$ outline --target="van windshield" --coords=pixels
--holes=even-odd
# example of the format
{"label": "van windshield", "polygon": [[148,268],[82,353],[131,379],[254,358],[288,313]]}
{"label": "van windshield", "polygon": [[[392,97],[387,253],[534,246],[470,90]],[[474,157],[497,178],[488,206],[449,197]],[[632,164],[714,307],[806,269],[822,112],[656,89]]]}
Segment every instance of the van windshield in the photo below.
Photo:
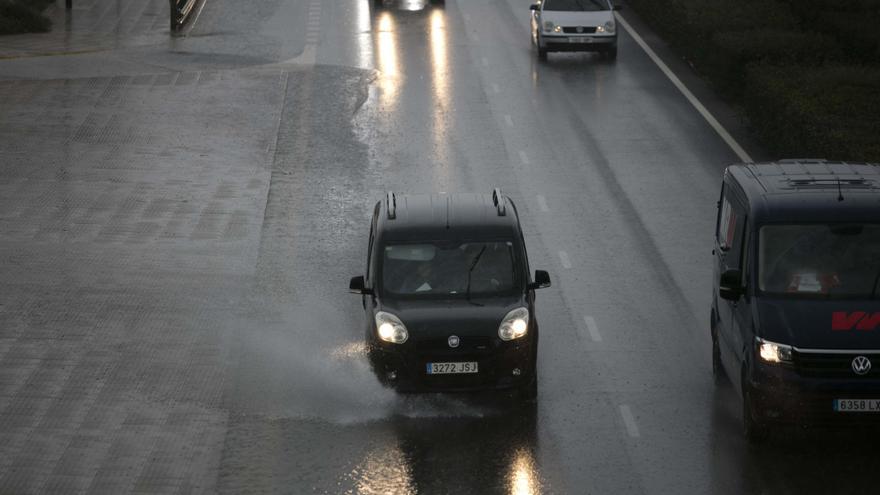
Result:
{"label": "van windshield", "polygon": [[610,10],[610,7],[606,0],[544,0],[543,5],[543,11],[606,11]]}
{"label": "van windshield", "polygon": [[391,244],[384,247],[382,266],[382,290],[392,296],[415,297],[426,297],[439,296],[448,297],[483,296],[510,294],[516,290],[518,279],[514,264],[513,243],[508,241],[476,242],[445,242],[439,241],[414,244]]}
{"label": "van windshield", "polygon": [[795,297],[866,298],[876,297],[880,290],[877,286],[880,279],[880,224],[842,224],[829,224],[772,225],[761,227],[759,233],[759,263],[758,278],[760,292],[784,295]]}

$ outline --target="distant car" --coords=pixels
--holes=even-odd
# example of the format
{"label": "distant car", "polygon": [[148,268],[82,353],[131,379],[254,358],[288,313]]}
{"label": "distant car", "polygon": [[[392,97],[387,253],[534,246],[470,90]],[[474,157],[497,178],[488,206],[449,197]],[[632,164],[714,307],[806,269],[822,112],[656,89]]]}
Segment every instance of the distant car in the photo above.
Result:
{"label": "distant car", "polygon": [[718,381],[728,377],[743,398],[743,426],[749,441],[763,441],[779,423],[880,423],[880,165],[835,163],[818,160],[787,160],[771,163],[733,165],[724,174],[717,218],[711,327],[713,370]]}
{"label": "distant car", "polygon": [[540,59],[546,60],[548,52],[577,51],[599,52],[615,60],[617,56],[617,28],[613,11],[621,9],[609,0],[545,0],[530,6],[532,41]]}
{"label": "distant car", "polygon": [[349,291],[361,294],[365,315],[366,342],[373,368],[382,382],[401,391],[463,391],[493,389],[512,390],[525,400],[535,400],[538,391],[537,356],[539,331],[535,305],[535,290],[551,286],[548,272],[536,270],[533,281],[530,275],[527,254],[516,206],[497,189],[491,194],[468,194],[398,195],[390,193],[375,206],[371,223],[365,275],[352,277]]}

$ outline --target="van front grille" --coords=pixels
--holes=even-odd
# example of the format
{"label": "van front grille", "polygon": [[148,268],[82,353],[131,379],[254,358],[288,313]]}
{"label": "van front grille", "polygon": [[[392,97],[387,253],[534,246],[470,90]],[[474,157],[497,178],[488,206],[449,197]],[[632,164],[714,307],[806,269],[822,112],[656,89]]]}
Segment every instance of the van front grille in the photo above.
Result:
{"label": "van front grille", "polygon": [[[874,354],[860,354],[856,352],[843,354],[833,353],[813,353],[795,352],[793,358],[795,368],[799,374],[803,376],[823,378],[875,378],[880,377],[880,355]],[[871,360],[872,366],[869,372],[863,375],[856,374],[853,369],[853,360],[859,356],[864,356]]]}

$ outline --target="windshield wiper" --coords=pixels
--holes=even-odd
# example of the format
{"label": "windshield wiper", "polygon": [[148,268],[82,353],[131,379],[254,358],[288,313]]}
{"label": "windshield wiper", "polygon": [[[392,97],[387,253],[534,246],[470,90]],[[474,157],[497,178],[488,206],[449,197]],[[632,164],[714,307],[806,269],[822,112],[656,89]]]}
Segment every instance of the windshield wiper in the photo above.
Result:
{"label": "windshield wiper", "polygon": [[[470,297],[470,290],[472,275],[473,271],[486,249],[485,244],[474,258],[469,269],[468,274],[468,279],[466,289],[466,301],[471,302]],[[481,304],[473,303],[472,304],[480,305]]]}

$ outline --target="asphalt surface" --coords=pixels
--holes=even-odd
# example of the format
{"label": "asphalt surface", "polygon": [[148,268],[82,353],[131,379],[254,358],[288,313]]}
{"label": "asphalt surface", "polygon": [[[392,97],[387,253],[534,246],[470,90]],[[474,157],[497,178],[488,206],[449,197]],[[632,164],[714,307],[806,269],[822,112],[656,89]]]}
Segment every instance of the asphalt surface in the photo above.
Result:
{"label": "asphalt surface", "polygon": [[[748,447],[740,432],[740,401],[731,387],[713,385],[708,326],[712,237],[721,171],[738,158],[625,31],[616,63],[588,54],[553,54],[542,64],[528,45],[528,0],[450,0],[434,7],[419,0],[391,0],[378,9],[365,0],[209,0],[186,37],[170,39],[157,0],[143,4],[94,0],[79,7],[78,16],[101,15],[105,23],[68,23],[72,34],[0,38],[0,361],[0,493],[775,493],[873,492],[879,463],[870,432],[785,429],[763,448]],[[532,267],[549,270],[555,284],[537,295],[542,331],[539,355],[540,395],[534,410],[488,394],[400,396],[379,386],[363,358],[360,300],[346,292],[349,277],[363,272],[369,214],[383,192],[488,191],[499,186],[519,205]],[[692,74],[680,73],[698,95],[712,95]],[[84,36],[112,20],[116,35]],[[730,110],[712,105],[726,123]],[[622,15],[641,30],[633,12]]]}

